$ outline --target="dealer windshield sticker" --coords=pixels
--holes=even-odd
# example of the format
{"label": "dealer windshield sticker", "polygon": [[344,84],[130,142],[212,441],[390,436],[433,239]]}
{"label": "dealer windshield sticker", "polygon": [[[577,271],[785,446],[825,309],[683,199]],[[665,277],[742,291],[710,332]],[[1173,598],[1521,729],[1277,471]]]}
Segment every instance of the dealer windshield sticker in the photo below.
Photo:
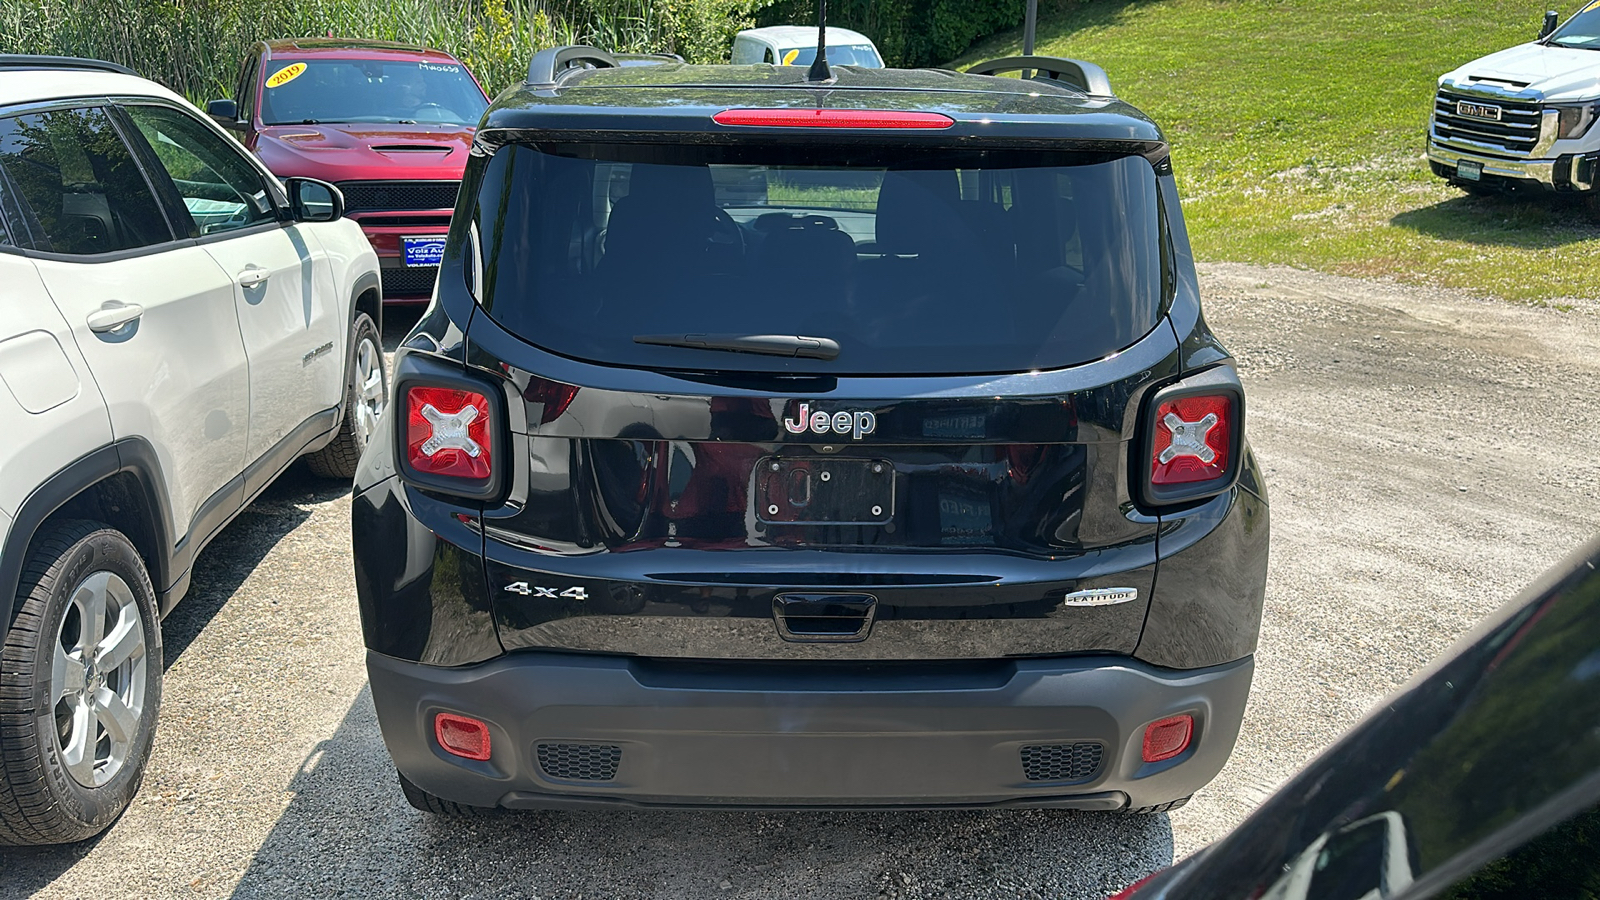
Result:
{"label": "dealer windshield sticker", "polygon": [[283,85],[295,79],[306,71],[307,65],[303,62],[296,62],[278,71],[268,78],[265,83],[267,88],[275,88]]}
{"label": "dealer windshield sticker", "polygon": [[[787,66],[792,65],[798,56],[800,51],[799,49],[791,49],[784,54],[781,64]],[[1600,2],[1600,0],[1596,0],[1596,2]]]}
{"label": "dealer windshield sticker", "polygon": [[443,72],[454,74],[459,73],[460,69],[459,65],[437,64],[422,62],[417,64],[421,70]]}

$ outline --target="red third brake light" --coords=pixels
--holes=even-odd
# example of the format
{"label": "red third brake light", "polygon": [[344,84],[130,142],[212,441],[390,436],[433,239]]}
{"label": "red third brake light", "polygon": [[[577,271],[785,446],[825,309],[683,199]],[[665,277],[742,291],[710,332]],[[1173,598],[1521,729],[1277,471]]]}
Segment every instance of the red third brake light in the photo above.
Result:
{"label": "red third brake light", "polygon": [[485,723],[473,718],[446,713],[437,713],[434,724],[435,738],[441,748],[450,754],[470,760],[487,761],[491,754],[491,742],[490,733]]}
{"label": "red third brake light", "polygon": [[1183,484],[1208,481],[1225,476],[1229,472],[1236,413],[1232,394],[1184,396],[1161,403],[1155,417],[1150,480],[1153,485]]}
{"label": "red third brake light", "polygon": [[490,436],[490,404],[486,397],[477,393],[446,388],[412,387],[406,391],[407,421],[407,461],[414,470],[421,473],[484,481],[490,477],[492,470]]}
{"label": "red third brake light", "polygon": [[717,124],[746,126],[875,129],[946,129],[955,125],[955,120],[940,113],[884,110],[812,109],[727,109],[712,117]]}

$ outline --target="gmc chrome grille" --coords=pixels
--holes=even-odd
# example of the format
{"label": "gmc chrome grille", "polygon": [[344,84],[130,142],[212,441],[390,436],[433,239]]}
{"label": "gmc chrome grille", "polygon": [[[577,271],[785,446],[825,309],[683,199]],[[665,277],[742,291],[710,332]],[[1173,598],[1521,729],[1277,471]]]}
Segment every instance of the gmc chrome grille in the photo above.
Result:
{"label": "gmc chrome grille", "polygon": [[[1445,90],[1438,91],[1434,107],[1433,128],[1435,137],[1441,141],[1510,157],[1527,157],[1539,142],[1542,111],[1537,103],[1476,96]],[[1457,110],[1460,103],[1498,109],[1501,116],[1499,120],[1462,114]]]}
{"label": "gmc chrome grille", "polygon": [[337,184],[343,194],[347,211],[354,213],[454,209],[460,182],[448,181],[344,181]]}

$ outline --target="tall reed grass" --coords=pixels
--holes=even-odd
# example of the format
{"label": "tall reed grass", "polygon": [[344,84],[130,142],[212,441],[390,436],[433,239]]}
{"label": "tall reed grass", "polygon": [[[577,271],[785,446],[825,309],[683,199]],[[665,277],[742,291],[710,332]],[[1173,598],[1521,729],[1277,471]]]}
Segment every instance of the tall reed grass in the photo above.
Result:
{"label": "tall reed grass", "polygon": [[455,54],[474,71],[491,95],[521,80],[532,53],[559,43],[585,42],[618,52],[671,51],[703,63],[725,60],[733,32],[750,24],[754,12],[773,0],[0,0],[0,53],[38,53],[93,57],[121,63],[198,101],[233,95],[240,63],[252,42],[271,38],[325,36],[389,40],[435,47]]}

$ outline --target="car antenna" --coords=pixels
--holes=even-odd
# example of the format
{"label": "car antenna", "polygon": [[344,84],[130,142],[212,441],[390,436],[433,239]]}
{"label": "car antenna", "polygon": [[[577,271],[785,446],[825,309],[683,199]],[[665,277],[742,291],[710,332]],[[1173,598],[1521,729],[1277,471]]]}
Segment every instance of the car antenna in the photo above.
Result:
{"label": "car antenna", "polygon": [[818,82],[831,80],[832,74],[826,56],[826,0],[817,0],[818,18],[818,43],[817,54],[810,67],[807,78],[808,81]]}

